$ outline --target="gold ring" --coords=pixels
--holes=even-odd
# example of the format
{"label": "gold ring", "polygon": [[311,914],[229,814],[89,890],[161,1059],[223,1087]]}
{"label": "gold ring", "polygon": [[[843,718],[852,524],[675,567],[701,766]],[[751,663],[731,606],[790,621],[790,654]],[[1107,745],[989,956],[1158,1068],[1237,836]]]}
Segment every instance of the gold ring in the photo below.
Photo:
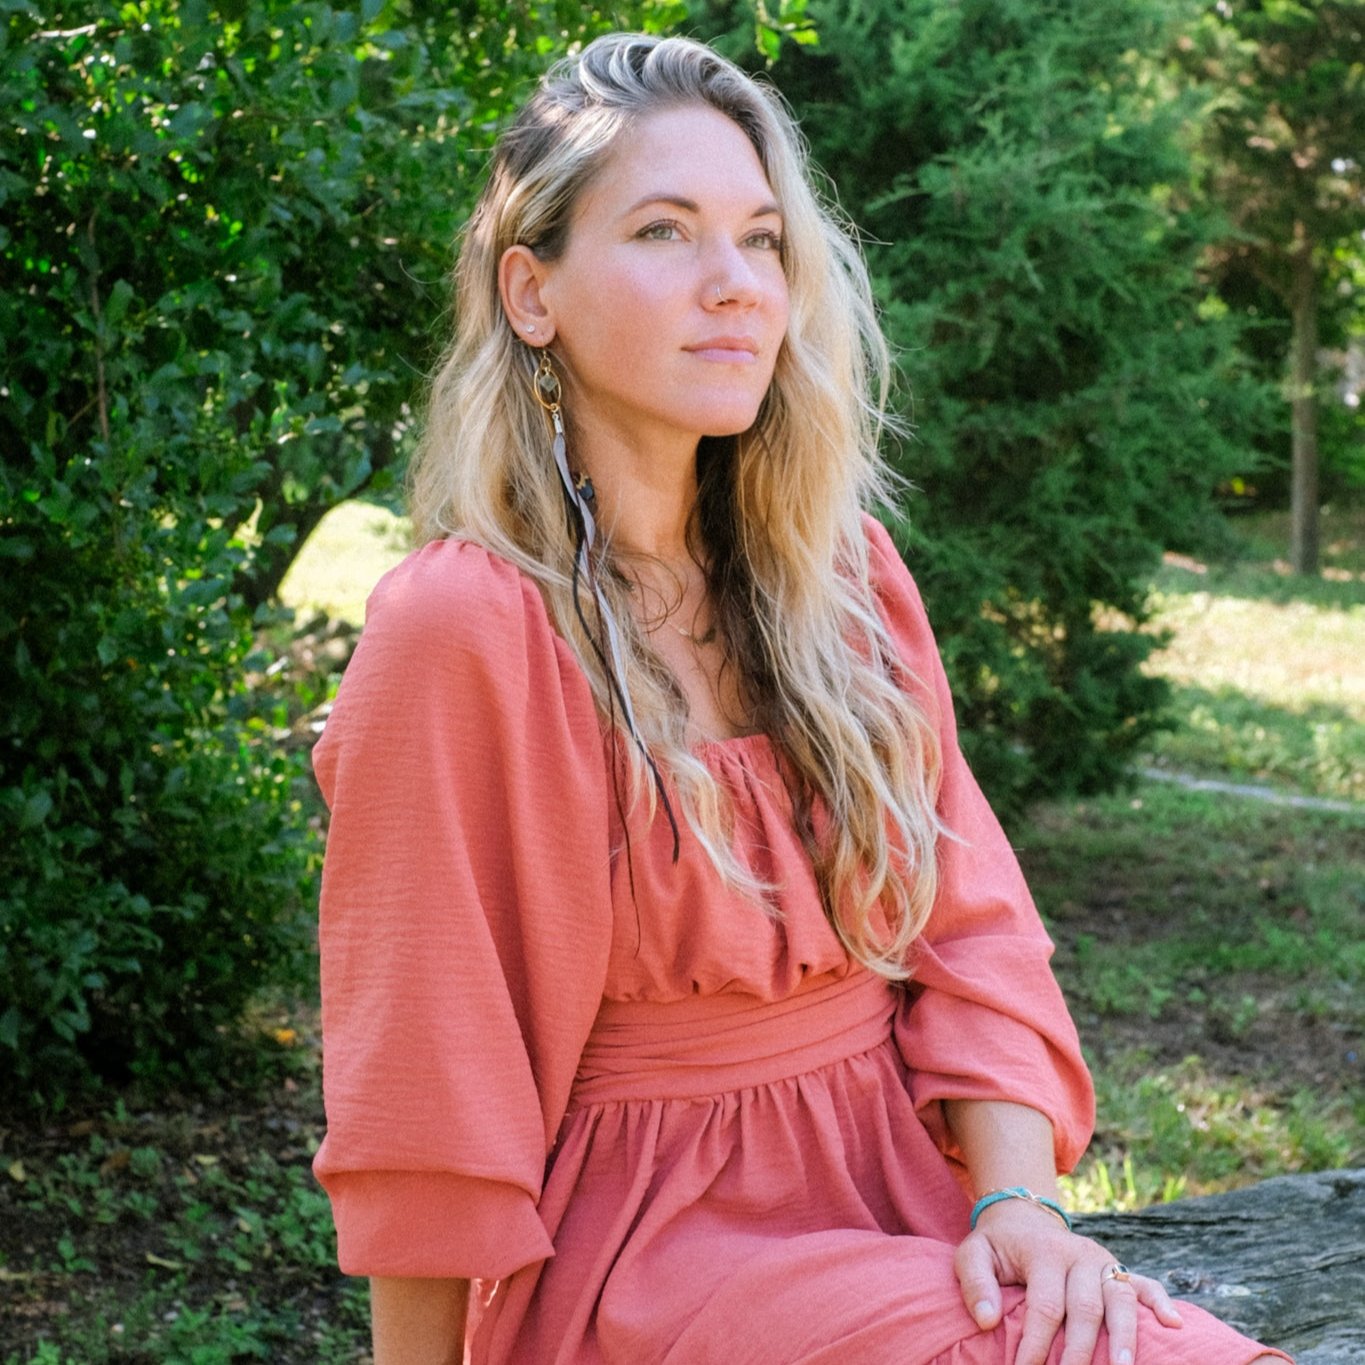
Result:
{"label": "gold ring", "polygon": [[1103,1269],[1100,1277],[1102,1285],[1110,1281],[1127,1282],[1131,1280],[1131,1273],[1126,1266],[1118,1262],[1112,1262]]}

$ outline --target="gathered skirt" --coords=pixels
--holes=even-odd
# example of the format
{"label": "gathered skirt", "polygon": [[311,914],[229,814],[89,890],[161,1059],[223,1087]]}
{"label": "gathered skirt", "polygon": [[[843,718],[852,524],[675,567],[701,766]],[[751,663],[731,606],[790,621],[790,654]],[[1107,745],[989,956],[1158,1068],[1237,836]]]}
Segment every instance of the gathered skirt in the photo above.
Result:
{"label": "gathered skirt", "polygon": [[[1022,1290],[1006,1288],[1004,1320],[983,1333],[966,1311],[953,1267],[954,1250],[968,1229],[969,1201],[956,1173],[916,1116],[892,1030],[896,997],[881,978],[857,972],[774,1003],[721,995],[672,1002],[605,1002],[581,1064],[539,1207],[555,1247],[555,1257],[483,1289],[471,1354],[475,1364],[658,1365],[849,1365],[1009,1365],[1018,1349],[1024,1314]],[[1139,1365],[1245,1365],[1263,1350],[1199,1309],[1184,1305],[1184,1327],[1169,1329],[1140,1308]],[[1102,1333],[1093,1359],[1107,1365],[1107,1341]],[[1060,1334],[1048,1362],[1059,1360],[1065,1337]]]}

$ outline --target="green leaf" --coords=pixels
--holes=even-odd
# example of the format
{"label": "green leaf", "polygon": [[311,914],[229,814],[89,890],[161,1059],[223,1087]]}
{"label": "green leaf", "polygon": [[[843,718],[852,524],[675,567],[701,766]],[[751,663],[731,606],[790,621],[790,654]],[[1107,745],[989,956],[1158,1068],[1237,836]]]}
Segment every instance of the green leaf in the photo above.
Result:
{"label": "green leaf", "polygon": [[53,799],[47,790],[39,790],[26,798],[19,826],[23,829],[32,829],[42,824],[53,809]]}
{"label": "green leaf", "polygon": [[121,278],[115,281],[104,304],[103,319],[105,326],[110,329],[117,327],[122,320],[134,295],[133,287],[125,280]]}

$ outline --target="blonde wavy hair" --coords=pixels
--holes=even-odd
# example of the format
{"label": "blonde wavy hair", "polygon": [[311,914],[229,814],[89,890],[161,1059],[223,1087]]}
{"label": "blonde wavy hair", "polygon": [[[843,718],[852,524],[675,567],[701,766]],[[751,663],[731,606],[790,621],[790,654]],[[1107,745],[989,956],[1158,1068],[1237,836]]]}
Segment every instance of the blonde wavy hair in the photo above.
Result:
{"label": "blonde wavy hair", "polygon": [[[498,288],[499,258],[516,243],[551,261],[565,250],[575,205],[633,121],[661,110],[701,104],[730,117],[753,144],[781,209],[790,319],[771,385],[752,428],[738,436],[702,439],[698,452],[698,502],[693,520],[718,631],[755,723],[777,750],[830,922],[851,955],[890,980],[907,978],[907,951],[925,923],[935,895],[940,755],[935,726],[916,701],[872,598],[862,509],[891,499],[894,481],[879,453],[890,368],[860,251],[851,230],[814,187],[802,137],[778,96],[705,46],[684,38],[618,34],[598,39],[551,70],[497,145],[486,187],[466,228],[455,274],[456,332],[430,386],[425,428],[409,484],[418,542],[455,534],[505,558],[537,583],[556,628],[574,651],[604,716],[617,713],[611,682],[573,586],[574,541],[543,413],[532,391],[537,355],[517,338],[503,313]],[[604,543],[596,580],[620,631],[625,685],[647,755],[629,744],[629,802],[646,793],[652,818],[658,801],[649,761],[668,773],[687,825],[727,882],[763,903],[773,888],[756,878],[732,851],[732,814],[723,790],[690,745],[686,696],[630,610],[630,582]],[[818,801],[829,814],[818,835],[813,813]]]}

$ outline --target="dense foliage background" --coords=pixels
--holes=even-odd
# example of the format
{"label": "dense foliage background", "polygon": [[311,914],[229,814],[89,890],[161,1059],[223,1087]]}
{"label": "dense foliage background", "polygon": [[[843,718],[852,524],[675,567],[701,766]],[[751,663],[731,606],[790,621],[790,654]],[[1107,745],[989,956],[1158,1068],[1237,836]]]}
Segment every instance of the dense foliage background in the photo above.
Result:
{"label": "dense foliage background", "polygon": [[[411,398],[439,340],[451,239],[472,201],[485,149],[522,84],[570,40],[613,25],[607,17],[569,5],[410,5],[151,0],[130,4],[5,5],[0,38],[0,333],[0,564],[0,813],[0,1079],[23,1094],[58,1096],[99,1077],[186,1081],[223,1062],[226,1030],[262,984],[306,980],[316,839],[300,800],[301,760],[278,749],[244,679],[274,591],[302,537],[336,501],[389,487],[403,448]],[[643,23],[656,7],[642,3],[627,19]]]}
{"label": "dense foliage background", "polygon": [[1238,473],[1265,401],[1237,352],[1238,331],[1199,275],[1199,259],[1218,225],[1192,192],[1192,163],[1180,136],[1199,96],[1177,90],[1158,57],[1174,43],[1179,12],[1170,4],[1104,0],[1082,5],[1015,0],[869,0],[817,8],[820,45],[786,55],[777,74],[846,207],[866,236],[889,331],[900,350],[913,437],[899,449],[899,464],[922,491],[906,505],[904,530],[958,693],[973,759],[997,801],[1112,785],[1160,717],[1161,684],[1138,671],[1152,639],[1117,626],[1114,613],[1140,621],[1144,577],[1163,548],[1204,534],[1216,485]]}
{"label": "dense foliage background", "polygon": [[[277,743],[278,717],[254,686],[289,633],[275,593],[294,554],[327,509],[353,495],[387,496],[401,467],[422,377],[447,327],[444,278],[492,138],[532,77],[567,46],[613,26],[676,27],[708,37],[775,81],[793,104],[845,210],[860,225],[905,379],[900,401],[914,429],[895,455],[917,487],[897,529],[930,601],[976,766],[999,803],[1113,783],[1161,715],[1161,686],[1141,671],[1144,578],[1162,548],[1198,543],[1230,490],[1278,486],[1266,462],[1288,463],[1289,404],[1282,395],[1294,297],[1254,264],[1302,258],[1302,215],[1285,196],[1303,191],[1304,120],[1313,119],[1312,291],[1326,340],[1345,348],[1360,332],[1362,194],[1349,133],[1361,87],[1362,3],[1021,0],[788,0],[780,6],[644,0],[611,9],[565,3],[427,5],[420,0],[142,0],[121,5],[3,1],[0,15],[0,631],[0,1089],[49,1103],[103,1078],[178,1082],[214,1071],[245,1003],[263,984],[307,981],[316,833],[309,827],[300,757]],[[1333,399],[1321,425],[1329,488],[1346,497],[1361,485],[1359,410]],[[1324,370],[1295,385],[1299,425],[1332,393]]]}

